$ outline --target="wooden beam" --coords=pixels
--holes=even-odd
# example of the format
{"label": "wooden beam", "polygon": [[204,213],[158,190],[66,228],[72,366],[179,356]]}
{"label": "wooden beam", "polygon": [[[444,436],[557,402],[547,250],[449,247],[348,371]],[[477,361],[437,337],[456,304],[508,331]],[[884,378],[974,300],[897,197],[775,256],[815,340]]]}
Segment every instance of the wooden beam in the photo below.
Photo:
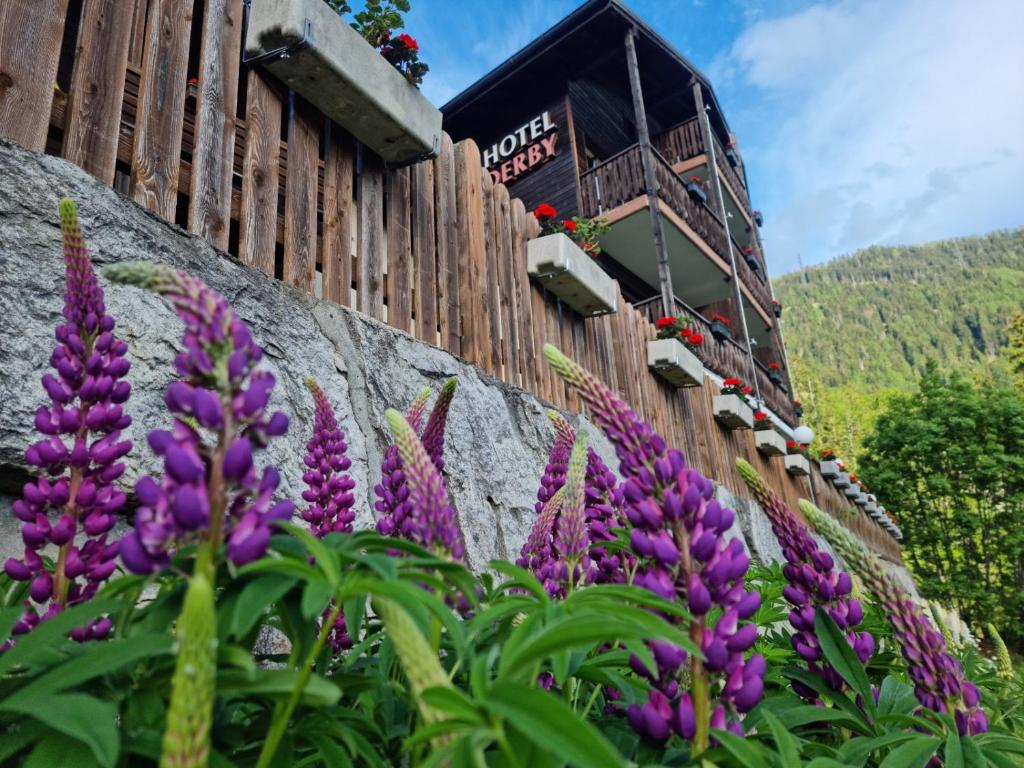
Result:
{"label": "wooden beam", "polygon": [[640,80],[636,47],[636,28],[631,28],[626,34],[625,40],[626,58],[633,104],[646,191],[650,203],[649,208],[652,226],[652,231],[658,263],[658,274],[664,315],[674,314],[674,295],[668,257],[668,247],[665,238],[658,203],[658,189],[655,175],[654,160],[648,128]]}

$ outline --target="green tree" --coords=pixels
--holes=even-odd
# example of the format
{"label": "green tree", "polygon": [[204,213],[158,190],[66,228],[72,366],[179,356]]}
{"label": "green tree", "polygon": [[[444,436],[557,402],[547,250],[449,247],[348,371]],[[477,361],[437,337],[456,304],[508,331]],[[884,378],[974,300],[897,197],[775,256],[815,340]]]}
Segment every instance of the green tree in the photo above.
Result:
{"label": "green tree", "polygon": [[1007,346],[1003,352],[1009,366],[1014,386],[1020,394],[1024,396],[1024,311],[1018,310],[1013,313],[1007,328]]}
{"label": "green tree", "polygon": [[914,394],[895,396],[878,418],[860,459],[860,474],[888,509],[897,515],[905,535],[904,549],[925,597],[956,606],[967,620],[977,626],[991,620],[1018,646],[1024,639],[1024,600],[1021,595],[1024,584],[1024,402],[1013,391],[986,383],[971,384],[958,375],[944,376],[930,363]]}

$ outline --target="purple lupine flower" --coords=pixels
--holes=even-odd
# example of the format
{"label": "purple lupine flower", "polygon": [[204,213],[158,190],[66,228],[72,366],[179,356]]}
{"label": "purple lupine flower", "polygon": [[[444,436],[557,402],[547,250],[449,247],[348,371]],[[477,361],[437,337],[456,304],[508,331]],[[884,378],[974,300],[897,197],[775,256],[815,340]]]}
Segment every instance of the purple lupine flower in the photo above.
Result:
{"label": "purple lupine flower", "polygon": [[536,512],[540,515],[547,503],[564,484],[568,468],[569,456],[576,439],[576,431],[563,416],[556,411],[548,410],[547,415],[555,430],[555,439],[550,450],[547,464],[544,470],[537,493]]}
{"label": "purple lupine flower", "polygon": [[174,358],[180,379],[167,386],[164,401],[173,418],[171,430],[152,430],[147,437],[151,448],[165,462],[162,478],[142,477],[135,486],[140,504],[133,529],[121,540],[121,558],[126,567],[134,573],[150,573],[168,564],[171,550],[188,541],[199,540],[210,559],[223,539],[228,559],[238,566],[259,558],[265,552],[273,522],[290,519],[295,506],[289,501],[272,501],[281,477],[273,466],[257,470],[253,453],[287,431],[288,419],[282,412],[268,413],[267,406],[276,379],[269,372],[254,370],[263,353],[228,303],[200,280],[166,266],[140,261],[113,265],[105,271],[112,281],[141,286],[164,296],[184,323],[183,351]]}
{"label": "purple lupine flower", "polygon": [[[404,458],[396,440],[386,451],[381,470],[381,482],[373,489],[378,497],[375,507],[382,515],[377,524],[378,531],[384,535],[400,537],[446,555],[459,562],[465,557],[462,535],[449,505],[446,512],[443,508],[417,508],[413,503]],[[430,389],[423,390],[408,411],[405,419],[423,447],[430,462],[439,477],[444,465],[444,440],[447,418],[457,385],[457,378],[451,377],[444,385],[421,431],[422,425]]]}
{"label": "purple lupine flower", "polygon": [[[307,444],[307,455],[303,458],[307,468],[303,478],[308,487],[301,496],[310,504],[300,514],[309,524],[311,532],[320,539],[331,532],[352,532],[354,517],[352,510],[354,481],[347,472],[352,463],[346,454],[345,434],[339,427],[332,408],[326,395],[314,379],[307,379],[306,384],[314,400],[314,430],[312,438]],[[348,632],[344,615],[340,610],[326,640],[336,653],[352,646],[353,642]],[[323,614],[322,621],[331,614],[331,606]]]}
{"label": "purple lupine flower", "polygon": [[[727,542],[724,535],[733,523],[734,513],[712,500],[713,484],[686,463],[681,452],[667,447],[664,440],[613,392],[551,345],[545,345],[544,354],[561,377],[574,387],[590,409],[593,419],[615,446],[624,483],[625,514],[632,527],[630,542],[638,561],[634,582],[667,599],[686,598],[692,615],[691,636],[702,650],[703,659],[664,641],[650,644],[657,668],[650,671],[636,658],[632,660],[633,669],[651,681],[653,689],[644,705],[631,705],[627,712],[630,723],[642,735],[660,741],[674,732],[691,741],[698,753],[709,747],[711,727],[744,733],[738,717],[755,706],[763,694],[765,660],[759,654],[743,659],[757,638],[756,624],[744,623],[760,606],[760,594],[746,590],[743,580],[750,563],[738,538]],[[682,691],[680,670],[688,663],[690,690]],[[708,618],[715,607],[718,620]]]}
{"label": "purple lupine flower", "polygon": [[[594,574],[589,555],[589,538],[586,528],[584,485],[587,465],[587,439],[584,431],[578,435],[569,427],[575,439],[569,458],[564,482],[545,503],[523,547],[517,565],[531,569],[552,597],[563,597],[576,587],[593,581]],[[560,452],[560,441],[570,432],[560,431],[551,455]]]}
{"label": "purple lupine flower", "polygon": [[[810,671],[820,676],[831,689],[841,690],[845,687],[842,677],[825,661],[815,629],[815,617],[818,607],[824,608],[843,632],[859,660],[866,664],[874,650],[874,638],[869,631],[856,631],[863,618],[862,606],[851,596],[852,580],[850,574],[835,567],[832,556],[820,549],[808,530],[790,511],[784,502],[770,490],[751,465],[740,458],[736,462],[739,473],[771,522],[772,530],[782,549],[786,562],[782,572],[789,583],[782,592],[792,607],[788,617],[795,631],[790,638],[793,648],[806,663]],[[817,692],[796,680],[792,685],[800,695],[812,700],[817,698]]]}
{"label": "purple lupine flower", "polygon": [[[74,202],[66,198],[59,203],[66,273],[65,280],[64,322],[56,328],[57,343],[49,360],[57,375],[47,373],[41,381],[51,403],[40,406],[35,415],[35,427],[44,437],[26,450],[26,462],[44,473],[24,486],[22,497],[13,503],[13,512],[23,523],[22,536],[25,547],[23,558],[6,560],[4,571],[13,579],[30,582],[30,600],[25,602],[25,611],[11,633],[20,636],[65,607],[87,601],[115,569],[119,543],[107,539],[126,496],[113,485],[126,469],[121,459],[132,449],[131,441],[121,439],[121,433],[132,421],[123,409],[132,388],[124,378],[130,366],[125,356],[128,345],[113,334],[115,320],[106,313],[103,291],[98,283],[82,234]],[[111,628],[110,619],[101,617],[71,632],[75,640],[104,637]],[[39,552],[50,543],[59,549],[54,573],[47,571]]]}
{"label": "purple lupine flower", "polygon": [[449,501],[446,487],[441,475],[412,426],[399,412],[389,409],[385,415],[401,458],[409,494],[410,513],[417,521],[415,542],[434,552],[438,556],[460,561],[464,556],[462,534]]}
{"label": "purple lupine flower", "polygon": [[629,553],[610,550],[606,544],[617,539],[614,530],[627,528],[627,522],[623,513],[624,499],[623,488],[615,474],[605,464],[598,454],[592,448],[588,450],[588,458],[585,482],[585,510],[589,538],[591,543],[590,557],[594,567],[594,583],[624,583],[627,579],[627,572],[635,561]]}

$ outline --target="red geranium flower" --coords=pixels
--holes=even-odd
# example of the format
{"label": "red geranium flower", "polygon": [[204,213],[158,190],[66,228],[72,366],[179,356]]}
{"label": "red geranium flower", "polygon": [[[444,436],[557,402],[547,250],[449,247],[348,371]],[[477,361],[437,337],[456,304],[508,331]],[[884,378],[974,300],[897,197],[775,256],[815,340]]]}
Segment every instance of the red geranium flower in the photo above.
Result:
{"label": "red geranium flower", "polygon": [[680,332],[680,336],[688,339],[692,337],[693,333],[692,329],[688,326],[683,328]]}
{"label": "red geranium flower", "polygon": [[728,387],[734,387],[739,386],[741,382],[739,378],[733,377],[723,380],[723,386]]}
{"label": "red geranium flower", "polygon": [[693,333],[689,340],[691,344],[696,346],[702,344],[703,340],[702,334],[698,333]]}
{"label": "red geranium flower", "polygon": [[762,421],[767,419],[767,414],[759,411],[754,414],[755,421]]}
{"label": "red geranium flower", "polygon": [[773,370],[776,371],[781,369],[781,365],[777,362],[772,361],[768,365],[769,370]]}
{"label": "red geranium flower", "polygon": [[797,447],[797,443],[796,442],[792,440],[788,440],[786,444],[788,449],[792,449]]}
{"label": "red geranium flower", "polygon": [[730,325],[730,319],[727,317],[719,313],[713,313],[710,320],[720,322],[726,325]]}
{"label": "red geranium flower", "polygon": [[745,255],[749,255],[752,254],[752,247],[750,246],[744,246],[742,250]]}
{"label": "red geranium flower", "polygon": [[750,395],[753,391],[751,387],[749,386],[745,386],[742,388],[742,392],[746,395]]}
{"label": "red geranium flower", "polygon": [[549,204],[545,203],[541,203],[533,212],[534,217],[540,222],[544,222],[554,218],[557,212],[555,208]]}
{"label": "red geranium flower", "polygon": [[396,41],[401,43],[411,51],[418,52],[418,42],[408,34],[404,33],[397,36]]}
{"label": "red geranium flower", "polygon": [[701,177],[697,176],[692,176],[689,181],[692,183],[701,184],[703,184],[704,180]]}
{"label": "red geranium flower", "polygon": [[564,220],[562,223],[563,229],[570,232],[575,232],[577,229],[577,225],[575,221],[571,220]]}
{"label": "red geranium flower", "polygon": [[677,318],[669,316],[664,316],[659,318],[656,322],[656,327],[660,329],[666,328],[670,327],[675,324]]}

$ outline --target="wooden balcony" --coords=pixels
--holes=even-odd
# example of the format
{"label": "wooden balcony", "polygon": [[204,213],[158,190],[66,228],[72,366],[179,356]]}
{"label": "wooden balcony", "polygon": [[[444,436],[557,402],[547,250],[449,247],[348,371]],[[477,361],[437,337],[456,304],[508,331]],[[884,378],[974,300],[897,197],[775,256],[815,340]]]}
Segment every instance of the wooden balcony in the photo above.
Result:
{"label": "wooden balcony", "polygon": [[[706,153],[698,118],[693,117],[652,138],[652,143],[672,166]],[[747,190],[741,174],[729,163],[722,146],[716,136],[714,140],[716,161],[719,171],[734,194],[740,206],[752,217],[753,213]]]}

